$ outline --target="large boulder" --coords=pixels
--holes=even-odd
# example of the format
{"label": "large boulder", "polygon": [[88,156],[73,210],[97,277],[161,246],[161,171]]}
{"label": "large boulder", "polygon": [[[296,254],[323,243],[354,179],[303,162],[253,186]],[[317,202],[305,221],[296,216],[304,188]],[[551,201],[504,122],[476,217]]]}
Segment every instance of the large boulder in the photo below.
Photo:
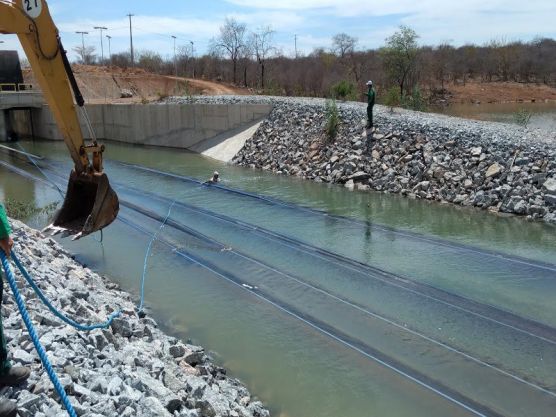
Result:
{"label": "large boulder", "polygon": [[548,178],[543,184],[542,189],[545,193],[552,194],[556,194],[556,178]]}
{"label": "large boulder", "polygon": [[503,167],[499,164],[498,163],[494,163],[488,168],[485,174],[485,178],[490,178],[498,175],[503,171]]}

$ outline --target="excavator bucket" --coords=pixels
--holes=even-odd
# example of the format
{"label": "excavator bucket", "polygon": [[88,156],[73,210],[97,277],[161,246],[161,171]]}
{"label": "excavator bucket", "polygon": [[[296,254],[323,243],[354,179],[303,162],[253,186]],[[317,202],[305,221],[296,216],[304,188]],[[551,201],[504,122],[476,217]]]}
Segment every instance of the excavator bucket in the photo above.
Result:
{"label": "excavator bucket", "polygon": [[56,230],[66,230],[70,234],[75,235],[74,240],[104,228],[114,221],[119,211],[119,202],[117,194],[111,188],[106,174],[89,175],[85,174],[78,174],[74,171],[71,172],[66,195],[62,208],[56,214],[55,219],[51,227]]}

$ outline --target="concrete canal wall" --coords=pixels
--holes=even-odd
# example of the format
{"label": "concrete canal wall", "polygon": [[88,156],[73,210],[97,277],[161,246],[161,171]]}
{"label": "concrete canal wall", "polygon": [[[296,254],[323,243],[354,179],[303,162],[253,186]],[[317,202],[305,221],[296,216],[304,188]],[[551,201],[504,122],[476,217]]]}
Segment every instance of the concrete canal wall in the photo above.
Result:
{"label": "concrete canal wall", "polygon": [[[271,104],[204,104],[191,103],[187,104],[99,104],[87,105],[86,109],[97,138],[113,140],[133,144],[148,145],[189,149],[198,143],[242,129],[246,129],[269,115],[272,109]],[[33,109],[31,120],[19,123],[18,133],[29,134],[24,125],[32,122],[35,137],[53,140],[62,140],[61,134],[48,107],[44,106],[39,109]],[[89,138],[89,134],[84,117],[80,114],[84,135]]]}

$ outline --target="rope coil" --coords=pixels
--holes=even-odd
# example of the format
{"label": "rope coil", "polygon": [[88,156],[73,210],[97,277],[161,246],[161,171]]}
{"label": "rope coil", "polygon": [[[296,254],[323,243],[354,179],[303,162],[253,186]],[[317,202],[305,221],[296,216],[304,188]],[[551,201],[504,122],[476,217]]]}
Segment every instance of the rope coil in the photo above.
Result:
{"label": "rope coil", "polygon": [[[18,288],[15,277],[4,251],[0,249],[0,257],[3,268],[6,274],[7,280],[21,315],[41,361],[63,404],[70,417],[78,417],[75,412],[64,389],[59,380],[49,360],[36,332]],[[14,262],[26,280],[40,299],[54,315],[64,322],[80,331],[90,331],[96,329],[103,329],[107,328],[112,324],[113,320],[121,315],[121,311],[114,311],[105,322],[91,325],[83,325],[66,316],[52,305],[24,267],[15,252],[12,251],[11,256]]]}
{"label": "rope coil", "polygon": [[51,364],[41,343],[27,311],[25,304],[17,287],[16,281],[6,256],[3,250],[0,250],[0,257],[2,265],[6,273],[7,280],[15,299],[17,305],[33,343],[42,363],[64,406],[70,417],[78,417],[72,405]]}

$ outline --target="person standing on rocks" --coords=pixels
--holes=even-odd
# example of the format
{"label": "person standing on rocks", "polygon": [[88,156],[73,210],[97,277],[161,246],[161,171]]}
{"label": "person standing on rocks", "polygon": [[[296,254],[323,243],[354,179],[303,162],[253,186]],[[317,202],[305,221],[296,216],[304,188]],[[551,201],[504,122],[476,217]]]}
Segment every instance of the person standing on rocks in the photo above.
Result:
{"label": "person standing on rocks", "polygon": [[373,109],[375,102],[375,95],[376,97],[375,91],[373,87],[373,83],[370,79],[366,84],[368,88],[368,92],[364,93],[367,97],[368,101],[367,114],[368,120],[367,125],[367,129],[372,129],[374,125],[373,124]]}
{"label": "person standing on rocks", "polygon": [[[30,370],[25,367],[12,367],[8,357],[7,346],[5,336],[3,330],[2,320],[0,314],[0,387],[18,385],[24,382],[30,375]],[[4,206],[0,203],[0,249],[9,257],[13,246],[13,240],[11,237],[11,230]],[[0,398],[0,417],[15,417],[17,414],[17,406],[12,402]],[[2,268],[0,268],[0,303],[2,299],[3,289]]]}

